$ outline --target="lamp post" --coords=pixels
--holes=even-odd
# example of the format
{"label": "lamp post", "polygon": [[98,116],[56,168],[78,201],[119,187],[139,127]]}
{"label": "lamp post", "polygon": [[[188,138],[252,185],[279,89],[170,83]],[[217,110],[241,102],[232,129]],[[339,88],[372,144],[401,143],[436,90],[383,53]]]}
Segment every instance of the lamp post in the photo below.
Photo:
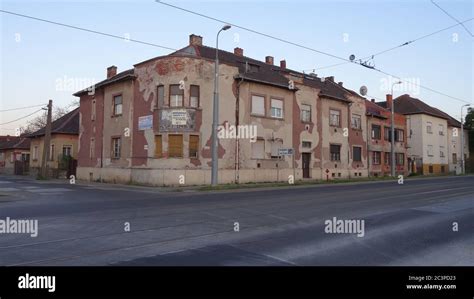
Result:
{"label": "lamp post", "polygon": [[393,90],[393,86],[397,84],[401,84],[403,82],[399,81],[398,82],[394,82],[391,87],[391,100],[392,98],[391,105],[391,139],[391,164],[390,162],[391,168],[391,176],[395,178],[395,146],[394,141],[395,137],[394,130],[394,107]]}
{"label": "lamp post", "polygon": [[461,174],[464,174],[465,172],[465,167],[464,148],[464,137],[463,120],[463,108],[465,107],[469,107],[470,105],[471,104],[466,104],[461,107]]}
{"label": "lamp post", "polygon": [[219,35],[222,31],[226,31],[232,27],[229,25],[224,25],[218,32],[216,38],[216,52],[214,77],[214,86],[213,109],[212,137],[211,151],[212,153],[212,165],[211,182],[212,186],[216,186],[218,182],[218,155],[217,150],[218,146],[217,129],[218,124],[219,102],[219,95],[218,90],[219,82],[218,64],[219,66],[218,51],[218,43]]}

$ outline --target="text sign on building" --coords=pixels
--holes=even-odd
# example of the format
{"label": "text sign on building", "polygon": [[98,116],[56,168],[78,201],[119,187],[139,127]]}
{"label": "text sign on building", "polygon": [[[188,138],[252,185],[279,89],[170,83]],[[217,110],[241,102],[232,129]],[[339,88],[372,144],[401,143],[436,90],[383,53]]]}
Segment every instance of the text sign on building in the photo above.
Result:
{"label": "text sign on building", "polygon": [[172,125],[177,126],[179,126],[186,125],[188,120],[187,113],[187,111],[185,110],[174,110],[172,111],[171,112],[171,121]]}
{"label": "text sign on building", "polygon": [[286,156],[293,155],[293,149],[291,148],[280,148],[278,152],[279,154],[279,156]]}
{"label": "text sign on building", "polygon": [[152,129],[153,127],[153,115],[149,115],[145,116],[139,117],[138,122],[138,129],[141,130]]}

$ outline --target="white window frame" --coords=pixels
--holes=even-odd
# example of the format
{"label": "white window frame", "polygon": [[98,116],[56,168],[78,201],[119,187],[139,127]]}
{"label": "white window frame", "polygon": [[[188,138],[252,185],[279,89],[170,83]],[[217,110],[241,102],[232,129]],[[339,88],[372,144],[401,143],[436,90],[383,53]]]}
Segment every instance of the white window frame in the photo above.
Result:
{"label": "white window frame", "polygon": [[271,117],[276,118],[283,119],[283,100],[279,99],[271,98]]}
{"label": "white window frame", "polygon": [[252,95],[251,98],[252,103],[251,104],[252,108],[251,109],[252,112],[250,113],[253,115],[261,116],[265,116],[265,97],[260,95]]}
{"label": "white window frame", "polygon": [[311,105],[307,104],[302,104],[301,107],[301,121],[304,122],[311,122]]}

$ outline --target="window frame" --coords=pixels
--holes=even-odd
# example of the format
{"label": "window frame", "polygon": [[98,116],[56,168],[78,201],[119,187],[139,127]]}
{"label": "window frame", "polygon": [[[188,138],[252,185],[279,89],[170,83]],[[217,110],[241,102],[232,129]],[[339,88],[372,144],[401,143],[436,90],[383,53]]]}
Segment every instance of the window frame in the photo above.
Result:
{"label": "window frame", "polygon": [[[381,129],[382,131],[382,126],[380,125],[372,124],[371,127],[371,139],[376,140],[381,140],[382,136]],[[375,136],[374,131],[374,127],[377,128],[378,128],[378,136],[379,137]]]}
{"label": "window frame", "polygon": [[[121,136],[112,136],[111,139],[111,159],[114,160],[119,160],[121,157],[121,151],[122,147]],[[118,156],[117,154],[115,144],[116,139],[117,141],[118,139]]]}
{"label": "window frame", "polygon": [[[199,159],[199,155],[200,141],[200,136],[195,134],[191,134],[189,135],[188,148],[188,152],[189,158],[194,159]],[[196,137],[197,139],[197,141],[195,150],[195,154],[193,157],[191,154],[191,141],[192,137]]]}
{"label": "window frame", "polygon": [[[356,145],[352,147],[352,154],[353,162],[362,162],[362,146]],[[359,158],[358,160],[354,159],[356,158],[355,151],[354,151],[356,148],[359,149],[359,154],[358,152]]]}
{"label": "window frame", "polygon": [[[161,108],[160,103],[160,97],[161,99],[161,103],[164,107],[165,103],[165,85],[161,84],[158,84],[156,88],[156,103],[155,108]],[[161,96],[160,94],[160,90],[161,88],[163,92]]]}
{"label": "window frame", "polygon": [[[381,151],[372,151],[372,165],[381,165]],[[378,159],[375,158],[378,157]]]}
{"label": "window frame", "polygon": [[[190,90],[189,103],[189,107],[195,108],[199,108],[200,106],[200,86],[198,85],[192,84],[194,85],[190,85]],[[197,87],[197,106],[192,106],[193,91],[193,87],[195,90]]]}
{"label": "window frame", "polygon": [[[339,109],[333,108],[329,108],[329,126],[331,127],[335,127],[340,128],[341,126],[341,121],[342,111]],[[332,114],[333,110],[334,112],[338,112],[338,124],[336,125],[332,124]]]}
{"label": "window frame", "polygon": [[[123,93],[119,93],[117,94],[113,94],[112,97],[112,116],[115,117],[122,116],[123,114]],[[117,108],[118,104],[116,104],[116,98],[119,97],[121,98],[121,103],[119,104],[121,108],[121,109],[120,113],[116,113]]]}
{"label": "window frame", "polygon": [[[362,130],[362,115],[357,114],[353,113],[351,115],[351,128],[355,130]],[[354,118],[355,117],[359,119],[359,127],[354,127],[354,121],[353,123]]]}
{"label": "window frame", "polygon": [[[262,94],[252,93],[250,96],[251,106],[250,108],[251,116],[262,117],[266,117],[266,96]],[[254,100],[253,102],[254,97],[264,98],[263,99],[263,114],[255,113],[254,110]]]}
{"label": "window frame", "polygon": [[[276,97],[270,97],[270,117],[272,118],[281,120],[284,119],[284,99]],[[276,109],[280,109],[281,111],[281,115],[280,117],[276,116],[273,115],[273,101],[277,101],[281,102],[281,108],[274,108]]]}
{"label": "window frame", "polygon": [[[341,160],[341,151],[342,147],[341,144],[330,144],[330,152],[329,150],[330,156],[330,161],[335,162],[340,162]],[[332,152],[333,146],[337,146],[338,148],[338,152]],[[332,155],[334,154],[335,156]]]}
{"label": "window frame", "polygon": [[[180,84],[169,84],[169,100],[168,105],[170,108],[183,107],[184,107],[185,103],[184,89],[182,89],[180,88]],[[181,102],[181,106],[177,105],[178,106],[172,106],[171,104],[172,96],[174,95],[181,95],[182,97]],[[177,87],[178,90],[181,91],[182,94],[172,94],[172,91],[173,87]]]}
{"label": "window frame", "polygon": [[[183,158],[184,156],[184,138],[183,134],[168,134],[168,157],[171,158]],[[181,138],[181,151],[180,155],[171,155],[170,146],[170,142],[171,136],[180,136]]]}
{"label": "window frame", "polygon": [[[306,123],[311,123],[312,121],[312,106],[309,104],[301,104],[300,111],[301,115],[300,118],[301,122]],[[304,117],[304,116],[306,113],[303,112],[307,112],[308,116],[309,116],[309,120],[305,120]],[[306,110],[302,108],[305,106],[309,107],[309,110]]]}

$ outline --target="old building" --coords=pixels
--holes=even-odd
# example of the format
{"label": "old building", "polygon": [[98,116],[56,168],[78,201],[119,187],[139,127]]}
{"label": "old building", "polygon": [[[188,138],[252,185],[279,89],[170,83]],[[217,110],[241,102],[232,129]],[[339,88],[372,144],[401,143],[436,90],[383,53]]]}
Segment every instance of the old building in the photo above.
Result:
{"label": "old building", "polygon": [[[46,165],[50,171],[50,175],[54,177],[64,177],[68,167],[69,160],[77,158],[77,153],[79,149],[78,139],[79,131],[79,108],[77,108],[52,122],[51,127],[51,136],[49,156],[47,158]],[[42,164],[44,145],[45,128],[41,128],[41,129],[25,136],[31,139],[30,150],[30,173],[36,175],[39,171]]]}
{"label": "old building", "polygon": [[[367,127],[370,134],[367,145],[370,157],[369,164],[369,171],[371,176],[384,176],[391,175],[391,165],[392,161],[391,152],[391,110],[382,107],[378,105],[373,101],[366,101]],[[407,175],[409,170],[407,161],[406,118],[403,114],[394,113],[394,130],[395,174]],[[392,100],[391,95],[387,95],[388,108]]]}
{"label": "old building", "polygon": [[[26,164],[26,165],[21,165],[23,170],[16,174],[23,174],[24,169],[26,172],[27,168],[27,161],[29,160],[30,152],[30,140],[24,137],[6,136],[0,136],[0,174],[15,174],[15,164]],[[24,163],[17,163],[22,162]]]}
{"label": "old building", "polygon": [[[219,183],[240,182],[287,181],[289,177],[318,179],[327,177],[337,178],[367,175],[367,161],[364,99],[330,78],[326,80],[287,69],[285,60],[275,65],[272,56],[267,56],[263,62],[244,56],[242,48],[235,48],[233,53],[219,50],[220,109],[219,114]],[[137,63],[133,69],[118,73],[115,66],[107,68],[107,79],[96,84],[94,95],[87,88],[74,94],[80,98],[80,145],[78,155],[78,178],[115,182],[137,182],[155,185],[206,184],[210,182],[212,109],[215,48],[204,46],[200,36],[190,35],[188,46],[173,53]],[[280,149],[293,150],[295,155],[282,155]]]}

